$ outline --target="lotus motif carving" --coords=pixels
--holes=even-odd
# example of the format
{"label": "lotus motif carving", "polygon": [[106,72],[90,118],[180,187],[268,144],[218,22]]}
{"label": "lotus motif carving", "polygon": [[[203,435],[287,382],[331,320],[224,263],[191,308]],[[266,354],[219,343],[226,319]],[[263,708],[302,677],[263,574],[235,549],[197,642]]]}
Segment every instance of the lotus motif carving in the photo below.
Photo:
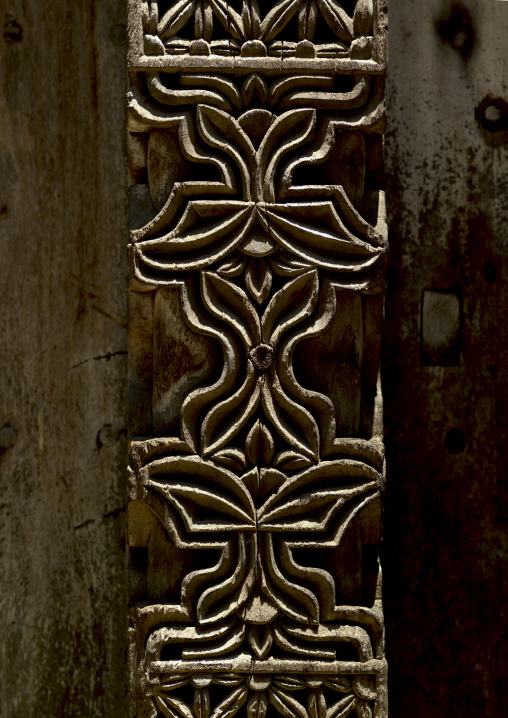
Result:
{"label": "lotus motif carving", "polygon": [[216,566],[189,575],[182,585],[182,602],[201,625],[206,626],[236,615],[252,623],[270,623],[278,614],[303,624],[318,625],[322,613],[325,618],[333,613],[335,602],[334,580],[326,571],[299,567],[293,559],[291,549],[298,546],[319,548],[336,547],[353,517],[378,496],[380,476],[375,470],[360,462],[349,460],[323,462],[300,472],[292,478],[275,469],[252,469],[240,477],[223,468],[194,456],[176,456],[153,460],[139,471],[137,496],[156,512],[177,546],[188,548],[222,547],[221,559]]}
{"label": "lotus motif carving", "polygon": [[[146,226],[132,233],[136,265],[142,279],[150,279],[150,273],[155,273],[160,281],[160,273],[204,268],[224,258],[237,248],[251,256],[267,256],[281,248],[316,266],[343,273],[364,272],[375,264],[384,251],[383,238],[359,216],[342,189],[337,187],[334,200],[283,202],[277,201],[277,178],[286,171],[293,151],[314,140],[316,132],[316,110],[300,109],[287,112],[274,119],[257,149],[242,127],[242,120],[237,120],[225,111],[206,105],[198,105],[196,112],[196,125],[198,138],[215,151],[206,159],[220,170],[222,182],[203,184],[192,182],[176,183],[160,213]],[[205,156],[194,133],[193,116],[189,113],[174,118],[174,125],[178,126],[183,149],[194,162]],[[194,198],[196,194],[217,193],[217,199]],[[328,135],[323,141],[329,151],[333,143]],[[348,220],[347,225],[337,211],[338,205]],[[183,206],[183,213],[178,221],[178,212]],[[358,234],[351,231],[350,226],[354,226]]]}

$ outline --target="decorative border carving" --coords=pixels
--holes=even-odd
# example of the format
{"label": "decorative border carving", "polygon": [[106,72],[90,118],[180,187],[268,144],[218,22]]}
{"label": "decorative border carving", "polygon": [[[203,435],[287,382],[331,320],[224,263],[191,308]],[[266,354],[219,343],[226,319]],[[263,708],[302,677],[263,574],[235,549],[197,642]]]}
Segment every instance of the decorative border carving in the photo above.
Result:
{"label": "decorative border carving", "polygon": [[[257,2],[129,0],[129,119],[131,166],[131,371],[133,420],[129,490],[129,533],[134,580],[131,637],[131,715],[153,718],[230,718],[240,711],[261,718],[271,711],[295,718],[336,718],[354,713],[361,718],[386,716],[386,680],[380,571],[377,560],[380,526],[380,493],[384,482],[380,392],[376,384],[387,239],[382,174],[386,9],[383,0],[350,0],[350,15],[338,0],[280,0],[269,7]],[[359,556],[357,546],[369,547],[368,590],[352,589],[353,603],[343,599],[348,572],[368,569],[348,566],[347,555]],[[330,362],[331,377],[319,369],[320,362]]]}

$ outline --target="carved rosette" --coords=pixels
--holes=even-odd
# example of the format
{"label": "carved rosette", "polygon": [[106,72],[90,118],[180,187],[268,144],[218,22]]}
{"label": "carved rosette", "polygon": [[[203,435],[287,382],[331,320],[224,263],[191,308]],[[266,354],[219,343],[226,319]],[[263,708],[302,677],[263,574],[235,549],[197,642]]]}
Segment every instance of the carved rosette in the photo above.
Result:
{"label": "carved rosette", "polygon": [[131,716],[138,718],[265,718],[268,714],[294,718],[383,717],[387,708],[380,570],[378,556],[383,478],[382,412],[378,376],[387,236],[382,178],[386,9],[384,0],[280,0],[272,4],[249,0],[129,0],[129,138],[131,199],[130,422],[131,443],[128,517],[131,614]]}

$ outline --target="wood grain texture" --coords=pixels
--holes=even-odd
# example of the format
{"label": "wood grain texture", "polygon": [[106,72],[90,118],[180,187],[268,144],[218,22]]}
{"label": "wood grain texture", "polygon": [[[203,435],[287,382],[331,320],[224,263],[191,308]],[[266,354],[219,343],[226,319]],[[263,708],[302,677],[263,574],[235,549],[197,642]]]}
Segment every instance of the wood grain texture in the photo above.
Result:
{"label": "wood grain texture", "polygon": [[[508,102],[508,2],[465,0],[460,4],[426,0],[415,6],[401,0],[390,0],[390,66],[388,96],[388,128],[386,146],[391,247],[386,316],[384,380],[388,459],[388,514],[385,520],[384,584],[391,681],[391,715],[395,718],[447,718],[451,715],[497,717],[506,713],[507,618],[506,609],[507,582],[506,481],[507,314],[508,136],[506,130],[488,131],[476,116],[485,99]],[[424,290],[446,291],[460,298],[462,306],[462,347],[459,366],[430,366],[421,349],[421,315]]]}
{"label": "wood grain texture", "polygon": [[125,8],[122,0],[24,0],[0,1],[0,19],[5,24],[0,43],[0,238],[1,248],[0,283],[2,302],[0,316],[0,427],[10,426],[17,434],[16,444],[0,451],[1,490],[0,511],[0,682],[0,714],[6,718],[37,716],[113,717],[124,715],[125,592],[124,585],[124,514],[126,395],[126,186],[124,93],[125,89]]}

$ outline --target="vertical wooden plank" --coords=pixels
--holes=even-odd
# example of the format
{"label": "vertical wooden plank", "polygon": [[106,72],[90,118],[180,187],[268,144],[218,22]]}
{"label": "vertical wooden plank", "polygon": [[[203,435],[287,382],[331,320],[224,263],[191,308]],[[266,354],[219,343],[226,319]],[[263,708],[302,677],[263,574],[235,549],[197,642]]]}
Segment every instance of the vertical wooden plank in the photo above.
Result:
{"label": "vertical wooden plank", "polygon": [[11,427],[16,433],[16,444],[0,451],[1,490],[0,513],[0,607],[2,614],[0,633],[0,715],[5,716],[123,716],[125,634],[124,525],[126,397],[126,232],[124,110],[125,8],[122,0],[60,2],[31,0],[2,2],[0,8],[3,32],[0,36],[0,225],[2,310],[0,314],[0,428]]}
{"label": "vertical wooden plank", "polygon": [[[501,638],[507,631],[506,477],[507,314],[508,170],[508,51],[508,2],[469,0],[457,3],[426,0],[416,5],[399,0],[391,0],[390,61],[386,150],[391,243],[385,337],[384,387],[389,475],[389,511],[386,519],[385,586],[390,657],[392,715],[441,718],[452,715],[496,717],[505,713],[508,696],[504,673],[508,658],[506,643]],[[441,321],[430,334],[428,306],[421,307],[430,296],[442,302]]]}

